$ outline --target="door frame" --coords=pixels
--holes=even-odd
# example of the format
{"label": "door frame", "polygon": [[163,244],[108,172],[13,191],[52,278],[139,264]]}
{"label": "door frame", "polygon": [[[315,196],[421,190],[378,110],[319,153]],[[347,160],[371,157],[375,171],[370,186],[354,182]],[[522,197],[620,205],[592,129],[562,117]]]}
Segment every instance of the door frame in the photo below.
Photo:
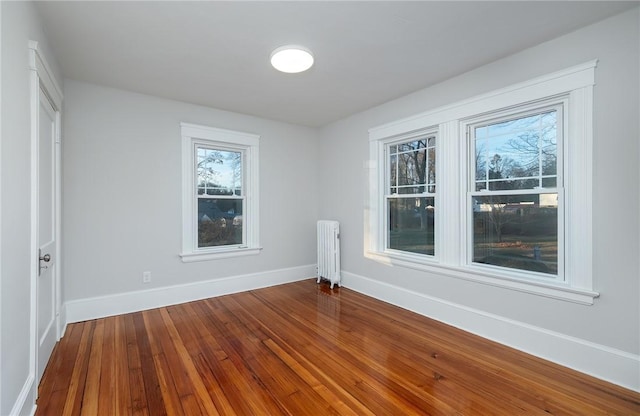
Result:
{"label": "door frame", "polygon": [[31,120],[31,129],[30,184],[31,188],[30,201],[30,219],[31,227],[30,244],[31,248],[30,285],[30,354],[29,377],[34,381],[36,392],[40,381],[37,377],[38,349],[37,319],[38,315],[37,294],[37,283],[39,267],[38,216],[39,149],[39,124],[40,90],[48,97],[55,113],[55,160],[54,177],[55,189],[54,198],[55,214],[54,219],[55,223],[54,232],[57,256],[54,266],[54,299],[56,342],[61,338],[66,326],[66,319],[61,314],[61,240],[61,116],[63,96],[62,91],[55,79],[53,74],[36,41],[31,40],[28,45],[29,51],[29,65],[31,72],[30,88]]}

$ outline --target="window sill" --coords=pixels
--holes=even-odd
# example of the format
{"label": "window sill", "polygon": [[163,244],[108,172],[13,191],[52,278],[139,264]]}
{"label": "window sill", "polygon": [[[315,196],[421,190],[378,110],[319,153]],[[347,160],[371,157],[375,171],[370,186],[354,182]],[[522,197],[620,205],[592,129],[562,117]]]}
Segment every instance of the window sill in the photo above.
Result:
{"label": "window sill", "polygon": [[215,251],[182,253],[180,255],[183,263],[187,263],[213,260],[236,257],[254,255],[259,254],[262,249],[261,247],[257,248],[248,248],[232,247],[234,248],[219,249]]}
{"label": "window sill", "polygon": [[441,264],[434,259],[418,259],[414,256],[409,256],[393,253],[367,251],[365,257],[388,265],[405,267],[437,274],[508,289],[585,305],[593,305],[595,298],[599,297],[600,293],[585,289],[572,287],[566,284],[552,283],[533,280],[527,280],[498,275],[492,272],[471,266],[465,267],[460,267]]}

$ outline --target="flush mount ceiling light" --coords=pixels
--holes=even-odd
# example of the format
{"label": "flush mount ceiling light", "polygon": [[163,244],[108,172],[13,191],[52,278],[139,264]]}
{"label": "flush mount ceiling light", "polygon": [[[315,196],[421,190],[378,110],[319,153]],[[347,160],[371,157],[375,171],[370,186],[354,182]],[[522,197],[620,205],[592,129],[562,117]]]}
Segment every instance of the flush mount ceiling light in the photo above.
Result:
{"label": "flush mount ceiling light", "polygon": [[290,73],[298,73],[308,70],[313,65],[314,61],[313,55],[311,53],[308,49],[297,45],[287,45],[275,49],[271,54],[270,60],[273,67],[281,72]]}

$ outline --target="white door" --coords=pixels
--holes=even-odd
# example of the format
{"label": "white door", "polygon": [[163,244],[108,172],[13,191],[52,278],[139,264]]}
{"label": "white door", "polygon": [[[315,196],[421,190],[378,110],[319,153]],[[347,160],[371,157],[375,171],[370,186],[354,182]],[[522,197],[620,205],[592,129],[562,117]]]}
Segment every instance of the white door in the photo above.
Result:
{"label": "white door", "polygon": [[56,296],[57,278],[55,265],[58,260],[56,250],[56,150],[57,122],[56,112],[45,94],[41,89],[39,94],[38,127],[38,147],[37,222],[37,244],[39,248],[39,271],[36,282],[36,330],[37,340],[36,351],[37,363],[36,374],[38,383],[41,378],[51,354],[57,340],[57,327],[56,322],[57,308]]}

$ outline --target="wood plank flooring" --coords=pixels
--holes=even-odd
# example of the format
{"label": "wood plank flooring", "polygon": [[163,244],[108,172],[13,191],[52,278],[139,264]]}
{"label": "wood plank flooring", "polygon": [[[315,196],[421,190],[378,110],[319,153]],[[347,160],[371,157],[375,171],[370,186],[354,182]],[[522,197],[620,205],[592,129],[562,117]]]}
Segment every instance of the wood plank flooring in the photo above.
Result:
{"label": "wood plank flooring", "polygon": [[349,290],[305,281],[179,305],[68,325],[66,334],[57,345],[40,384],[37,415],[343,415],[640,415],[640,394],[604,382],[486,340]]}

